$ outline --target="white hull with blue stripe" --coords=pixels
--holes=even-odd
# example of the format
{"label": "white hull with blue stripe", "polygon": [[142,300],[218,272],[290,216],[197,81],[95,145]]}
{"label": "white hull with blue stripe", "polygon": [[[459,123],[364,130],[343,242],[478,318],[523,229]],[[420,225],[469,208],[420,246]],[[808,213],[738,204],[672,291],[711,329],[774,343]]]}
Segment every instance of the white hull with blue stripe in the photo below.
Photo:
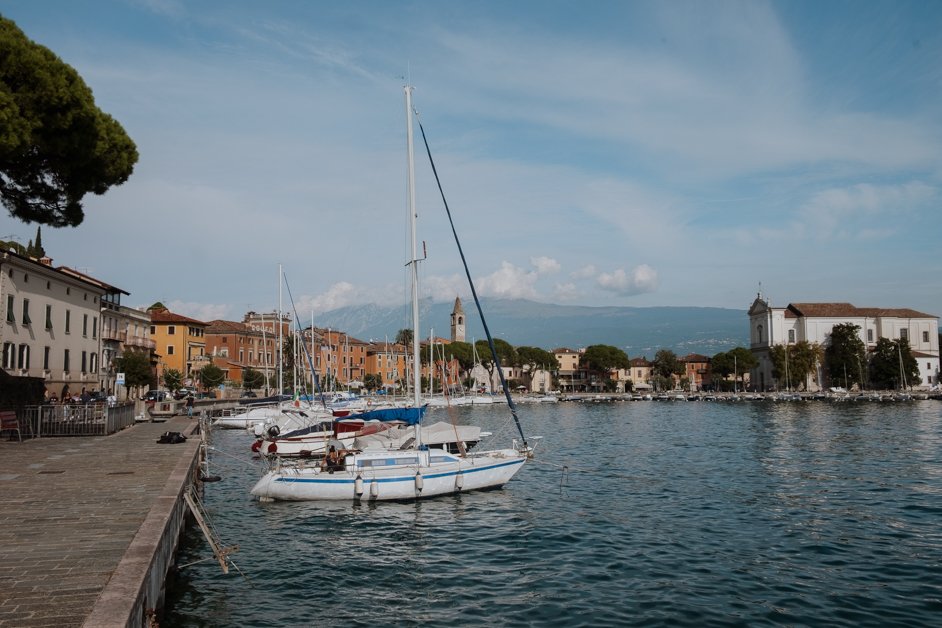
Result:
{"label": "white hull with blue stripe", "polygon": [[265,501],[278,500],[292,501],[315,500],[410,500],[501,487],[517,473],[527,460],[528,451],[506,449],[460,455],[448,453],[439,449],[403,451],[372,451],[351,453],[345,456],[343,466],[331,472],[315,461],[283,461],[262,477],[252,490],[252,494]]}

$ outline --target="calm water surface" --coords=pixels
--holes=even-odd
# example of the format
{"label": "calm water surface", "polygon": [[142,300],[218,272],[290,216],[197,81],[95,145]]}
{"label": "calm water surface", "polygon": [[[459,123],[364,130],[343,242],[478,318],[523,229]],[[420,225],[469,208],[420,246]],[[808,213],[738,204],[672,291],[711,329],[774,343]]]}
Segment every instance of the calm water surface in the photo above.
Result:
{"label": "calm water surface", "polygon": [[[942,616],[942,403],[926,401],[905,403],[644,402],[521,406],[526,433],[543,435],[536,459],[502,490],[402,504],[258,503],[248,493],[261,470],[249,457],[250,438],[241,431],[215,431],[212,436],[211,472],[224,479],[206,486],[205,503],[223,542],[241,546],[233,561],[245,573],[224,575],[213,559],[185,566],[168,594],[168,613],[161,626],[361,626],[412,625],[589,626],[661,625],[939,626]],[[494,429],[506,425],[506,408],[477,407],[454,410],[457,420]],[[181,565],[212,557],[197,528],[189,531],[178,559]],[[430,420],[447,419],[445,410],[436,410]]]}

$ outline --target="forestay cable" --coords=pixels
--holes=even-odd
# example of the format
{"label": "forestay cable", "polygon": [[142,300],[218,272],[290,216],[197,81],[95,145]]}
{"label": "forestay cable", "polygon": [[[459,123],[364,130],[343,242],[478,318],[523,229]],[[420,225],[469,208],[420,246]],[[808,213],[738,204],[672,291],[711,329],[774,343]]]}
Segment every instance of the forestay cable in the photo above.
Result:
{"label": "forestay cable", "polygon": [[483,311],[463,251],[442,186],[430,149],[424,129],[417,112],[413,110],[417,120],[430,163],[444,206],[474,300],[500,380],[502,388],[515,423],[522,440],[525,449],[528,445],[519,418],[500,364],[495,345],[484,316]]}

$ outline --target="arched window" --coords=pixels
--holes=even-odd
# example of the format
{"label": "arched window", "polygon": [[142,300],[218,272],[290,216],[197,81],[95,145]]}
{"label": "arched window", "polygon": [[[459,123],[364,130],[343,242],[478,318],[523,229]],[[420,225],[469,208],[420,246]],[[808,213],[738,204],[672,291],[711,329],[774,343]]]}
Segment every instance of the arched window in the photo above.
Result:
{"label": "arched window", "polygon": [[762,343],[763,341],[763,327],[760,323],[757,327],[758,343]]}

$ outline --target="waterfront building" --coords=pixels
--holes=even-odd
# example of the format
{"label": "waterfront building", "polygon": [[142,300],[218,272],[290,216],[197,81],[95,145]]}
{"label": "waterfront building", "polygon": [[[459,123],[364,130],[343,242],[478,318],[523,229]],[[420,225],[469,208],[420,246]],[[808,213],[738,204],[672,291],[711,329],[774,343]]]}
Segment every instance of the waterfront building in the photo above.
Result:
{"label": "waterfront building", "polygon": [[211,362],[225,372],[226,380],[235,385],[242,385],[244,369],[251,368],[265,375],[267,382],[274,382],[277,375],[274,362],[275,350],[277,339],[248,323],[253,312],[249,312],[243,322],[220,320],[210,321],[205,331],[205,351]]}
{"label": "waterfront building", "polygon": [[301,331],[301,341],[305,347],[299,347],[296,361],[299,380],[305,382],[306,388],[311,379],[310,367],[312,365],[319,378],[319,385],[325,387],[336,386],[356,388],[362,388],[364,376],[369,372],[367,363],[372,344],[358,339],[338,330],[309,327]]}
{"label": "waterfront building", "polygon": [[653,367],[652,363],[644,357],[630,359],[629,379],[631,380],[633,390],[638,391],[648,391],[652,389]]}
{"label": "waterfront building", "polygon": [[710,387],[712,383],[710,371],[710,358],[700,354],[692,353],[677,359],[684,367],[685,371],[683,376],[688,380],[690,392],[702,391],[706,387]]}
{"label": "waterfront building", "polygon": [[148,363],[155,367],[155,343],[149,336],[151,319],[147,312],[121,304],[121,295],[129,296],[129,293],[73,269],[61,268],[62,271],[100,286],[104,292],[101,298],[100,322],[99,329],[101,348],[101,367],[99,371],[99,389],[109,394],[113,392],[118,401],[126,401],[129,397],[129,389],[124,385],[117,384],[118,371],[114,361],[129,352],[143,354]]}
{"label": "waterfront building", "polygon": [[[801,341],[827,346],[834,325],[848,323],[856,325],[860,328],[858,333],[868,352],[872,352],[881,338],[892,340],[907,339],[920,367],[921,382],[911,384],[916,387],[927,387],[939,383],[939,317],[905,308],[887,308],[857,307],[849,303],[791,303],[784,307],[775,308],[759,293],[748,311],[750,330],[750,349],[759,361],[758,367],[751,372],[751,380],[760,391],[780,387],[772,375],[771,347],[778,345],[788,346]],[[809,390],[820,389],[823,378],[822,368],[819,364],[817,376],[810,378],[806,385]],[[866,369],[864,365],[848,365],[862,371]]]}
{"label": "waterfront building", "polygon": [[405,389],[407,382],[407,365],[411,357],[410,349],[400,344],[384,342],[372,342],[367,346],[365,366],[366,372],[378,376],[382,383],[382,387],[391,391],[396,391],[401,387]]}
{"label": "waterfront building", "polygon": [[162,384],[163,375],[169,370],[177,370],[183,377],[183,384],[189,386],[194,385],[199,370],[210,363],[205,351],[206,346],[205,333],[208,323],[170,312],[166,307],[159,303],[147,308],[151,318],[150,334],[156,346],[158,384]]}
{"label": "waterfront building", "polygon": [[580,361],[584,350],[577,351],[567,348],[557,348],[552,350],[559,366],[558,377],[559,389],[564,392],[585,392],[589,390],[590,386],[589,374],[587,369],[580,367]]}
{"label": "waterfront building", "polygon": [[[422,364],[422,370],[421,375],[428,381],[432,381],[436,390],[446,390],[451,393],[455,393],[461,390],[460,376],[461,372],[460,362],[448,353],[448,346],[452,341],[448,339],[437,337],[433,337],[430,344],[428,340],[420,343],[420,352]],[[452,329],[452,334],[456,333],[454,323]],[[461,304],[456,299],[457,307]]]}
{"label": "waterfront building", "polygon": [[[114,374],[109,372],[111,362],[123,349],[122,335],[116,334],[123,322],[143,320],[143,315],[120,307],[120,295],[129,293],[70,268],[52,266],[52,259],[45,257],[38,259],[5,251],[0,257],[0,344],[2,348],[2,368],[12,376],[41,378],[50,394],[60,398],[85,392],[105,392],[113,386]],[[103,317],[107,321],[105,338],[101,332]],[[145,336],[141,341],[142,348],[148,350]],[[107,360],[102,360],[103,352],[107,355]]]}

